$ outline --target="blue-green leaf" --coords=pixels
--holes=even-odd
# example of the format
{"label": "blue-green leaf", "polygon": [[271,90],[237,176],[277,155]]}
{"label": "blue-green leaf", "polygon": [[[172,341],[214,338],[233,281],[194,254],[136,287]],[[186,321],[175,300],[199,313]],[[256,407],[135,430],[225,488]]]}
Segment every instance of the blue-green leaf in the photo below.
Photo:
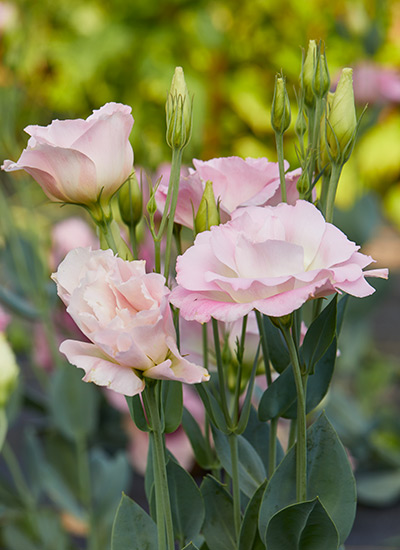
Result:
{"label": "blue-green leaf", "polygon": [[203,528],[203,533],[207,546],[209,550],[236,550],[236,544],[233,525],[233,505],[231,496],[220,482],[211,476],[207,476],[203,481],[201,488],[205,506],[206,516]]}
{"label": "blue-green leaf", "polygon": [[[350,532],[354,520],[356,508],[356,495],[355,482],[346,453],[335,431],[323,412],[307,432],[307,498],[312,499],[318,497],[338,530],[341,544],[345,541]],[[266,532],[270,520],[277,512],[290,505],[296,503],[296,444],[289,451],[276,470],[270,480],[264,495],[260,510],[259,527],[261,535]]]}
{"label": "blue-green leaf", "polygon": [[149,515],[136,503],[123,493],[115,518],[112,531],[111,546],[111,550],[155,550],[158,546],[157,533],[157,529],[156,525]]}
{"label": "blue-green leaf", "polygon": [[282,550],[286,548],[292,550],[337,550],[339,544],[338,533],[334,524],[318,498],[313,499],[315,500],[293,504],[281,510],[272,517],[268,525],[266,536],[266,543],[269,550]]}

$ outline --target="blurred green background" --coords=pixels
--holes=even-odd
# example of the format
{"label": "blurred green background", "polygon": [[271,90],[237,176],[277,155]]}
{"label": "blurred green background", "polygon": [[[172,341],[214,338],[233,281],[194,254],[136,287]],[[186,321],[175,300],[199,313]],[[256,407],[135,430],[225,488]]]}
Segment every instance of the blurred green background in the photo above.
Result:
{"label": "blurred green background", "polygon": [[[286,75],[294,114],[296,109],[293,87],[298,85],[302,47],[306,47],[309,39],[325,40],[333,82],[344,65],[356,67],[367,60],[386,67],[400,66],[400,6],[395,0],[341,0],[329,3],[319,0],[300,2],[296,0],[176,0],[56,0],[17,0],[13,2],[0,2],[0,88],[2,100],[2,142],[0,151],[2,158],[16,158],[25,142],[22,130],[27,124],[47,124],[54,118],[84,118],[109,100],[132,105],[135,122],[132,138],[137,165],[153,168],[170,157],[164,139],[164,105],[174,67],[179,65],[184,68],[189,88],[194,93],[194,130],[191,144],[185,155],[187,164],[194,157],[205,159],[228,155],[276,157],[269,115],[275,74],[282,69]],[[365,186],[378,190],[384,196],[386,209],[398,224],[400,205],[400,140],[399,89],[397,101],[378,98],[371,103],[364,119],[364,132],[352,162],[347,168],[339,199],[341,204],[347,206],[360,194]],[[294,167],[296,163],[292,131],[287,134],[285,155]],[[369,128],[379,120],[379,128]]]}

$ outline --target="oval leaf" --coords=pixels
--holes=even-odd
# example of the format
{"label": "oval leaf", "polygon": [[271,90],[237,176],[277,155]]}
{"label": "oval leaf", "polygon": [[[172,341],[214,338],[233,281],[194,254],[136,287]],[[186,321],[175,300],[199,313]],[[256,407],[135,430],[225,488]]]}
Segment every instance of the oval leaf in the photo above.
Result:
{"label": "oval leaf", "polygon": [[[354,477],[345,450],[332,426],[323,413],[307,431],[307,458],[308,498],[312,499],[318,497],[337,528],[341,544],[345,541],[350,532],[354,520],[356,508],[356,493]],[[270,480],[264,495],[260,510],[259,529],[261,534],[265,534],[270,520],[277,512],[290,505],[296,503],[296,444],[289,451],[276,470]]]}
{"label": "oval leaf", "polygon": [[200,532],[205,516],[203,497],[196,483],[189,473],[180,466],[174,460],[170,459],[167,464],[167,471],[169,491],[173,522],[174,526],[175,538],[182,541],[188,542],[195,538]]}
{"label": "oval leaf", "polygon": [[266,479],[256,491],[246,508],[244,518],[241,526],[238,550],[264,550],[265,546],[260,537],[258,530],[258,519],[259,511],[265,489],[268,481]]}
{"label": "oval leaf", "polygon": [[285,508],[272,517],[267,529],[266,540],[268,550],[280,550],[287,548],[295,550],[337,550],[339,542],[336,527],[320,502],[317,498],[312,501],[303,502],[292,505]]}
{"label": "oval leaf", "polygon": [[204,480],[201,486],[201,492],[203,496],[205,507],[206,517],[203,528],[203,533],[209,550],[236,550],[237,547],[234,535],[233,522],[233,505],[231,496],[220,482],[211,476],[207,476]]}
{"label": "oval leaf", "polygon": [[116,514],[112,531],[111,550],[153,550],[158,547],[157,532],[157,528],[155,523],[150,517],[140,506],[127,496],[123,494],[118,508]]}

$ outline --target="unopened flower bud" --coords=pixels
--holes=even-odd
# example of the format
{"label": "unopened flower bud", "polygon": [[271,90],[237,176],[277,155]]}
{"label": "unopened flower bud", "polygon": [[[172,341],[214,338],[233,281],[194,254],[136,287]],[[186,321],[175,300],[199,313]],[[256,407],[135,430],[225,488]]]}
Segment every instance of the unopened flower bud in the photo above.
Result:
{"label": "unopened flower bud", "polygon": [[301,175],[297,182],[296,186],[299,193],[300,199],[305,198],[309,193],[311,186],[311,184],[308,170],[303,170]]}
{"label": "unopened flower bud", "polygon": [[133,173],[124,184],[121,188],[118,195],[118,204],[122,220],[126,225],[135,227],[140,221],[142,217],[142,205],[143,207],[142,193],[137,179],[135,173]]}
{"label": "unopened flower bud", "polygon": [[157,210],[157,205],[154,192],[152,192],[149,200],[146,207],[148,214],[153,217]]}
{"label": "unopened flower bud", "polygon": [[306,120],[302,106],[300,106],[297,118],[296,117],[295,128],[295,132],[298,138],[301,139],[305,134],[307,130],[307,124]]}
{"label": "unopened flower bud", "polygon": [[306,56],[304,63],[302,67],[301,80],[301,84],[304,91],[304,101],[307,107],[313,107],[315,103],[315,98],[312,86],[313,79],[315,70],[317,46],[315,40],[310,40]]}
{"label": "unopened flower bud", "polygon": [[327,151],[326,140],[326,121],[332,106],[334,94],[332,92],[328,92],[326,99],[326,110],[323,114],[321,118],[320,127],[320,142],[319,146],[318,167],[321,172],[325,168],[327,175],[330,170],[330,159]]}
{"label": "unopened flower bud", "polygon": [[219,225],[220,221],[219,211],[218,208],[213,190],[213,186],[211,181],[206,181],[205,187],[195,219],[195,228],[197,233],[209,230],[211,226]]}
{"label": "unopened flower bud", "polygon": [[319,55],[316,63],[313,81],[313,89],[315,96],[319,98],[323,98],[328,92],[330,87],[330,77],[325,53]]}
{"label": "unopened flower bud", "polygon": [[0,378],[0,408],[4,407],[16,386],[19,373],[19,369],[13,352],[3,332],[0,332],[0,355],[1,359]]}
{"label": "unopened flower bud", "polygon": [[174,74],[171,85],[166,104],[166,121],[167,125],[166,138],[168,145],[173,149],[183,149],[190,140],[192,123],[192,100],[189,95],[184,76],[182,67],[177,67]]}
{"label": "unopened flower bud", "polygon": [[333,161],[342,163],[347,161],[351,153],[355,139],[357,124],[351,68],[344,68],[342,73],[332,100],[332,105],[327,116],[327,139],[328,153]]}
{"label": "unopened flower bud", "polygon": [[275,85],[271,113],[271,121],[272,127],[277,134],[282,134],[287,130],[290,125],[291,117],[290,103],[286,89],[285,81],[284,77],[277,75],[275,78]]}

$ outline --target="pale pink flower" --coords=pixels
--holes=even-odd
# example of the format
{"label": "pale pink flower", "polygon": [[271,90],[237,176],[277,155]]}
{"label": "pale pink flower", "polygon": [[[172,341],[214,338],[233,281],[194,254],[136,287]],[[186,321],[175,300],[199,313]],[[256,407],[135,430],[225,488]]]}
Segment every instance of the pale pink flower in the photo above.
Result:
{"label": "pale pink flower", "polygon": [[[177,208],[174,221],[187,227],[193,228],[193,213],[196,214],[204,191],[206,180],[212,181],[214,194],[220,206],[221,219],[224,223],[229,220],[232,214],[237,208],[252,205],[275,205],[281,202],[281,196],[278,164],[271,162],[266,158],[251,158],[243,159],[239,157],[223,157],[204,161],[193,159],[195,170],[189,169],[189,174],[181,173]],[[296,186],[301,170],[299,169],[285,174],[288,194],[288,202],[294,204],[299,197]],[[169,178],[165,172],[156,193],[157,206],[162,211],[165,204]],[[285,170],[290,166],[285,161]]]}
{"label": "pale pink flower", "polygon": [[367,296],[375,291],[367,282],[365,276],[387,278],[388,269],[362,270],[373,261],[371,257],[358,252],[359,247],[348,239],[339,229],[326,221],[314,205],[305,201],[298,201],[294,206],[283,203],[275,207],[251,207],[239,209],[234,213],[232,221],[199,234],[194,243],[177,261],[177,286],[172,292],[170,299],[185,319],[206,322],[212,317],[226,322],[238,319],[254,309],[271,316],[282,316],[293,312],[309,299],[325,296],[342,291],[358,297]]}
{"label": "pale pink flower", "polygon": [[50,259],[50,263],[51,269],[56,269],[57,265],[62,261],[68,252],[77,247],[87,247],[98,248],[99,244],[98,239],[89,225],[82,218],[76,217],[71,217],[63,220],[55,224],[52,229],[52,245]]}
{"label": "pale pink flower", "polygon": [[400,103],[400,72],[393,69],[384,67],[367,62],[363,62],[354,68],[353,75],[353,82],[355,98],[356,102],[362,104],[370,103],[370,104],[391,102],[396,103]]}
{"label": "pale pink flower", "polygon": [[119,393],[132,396],[142,391],[145,386],[145,378],[168,379],[193,384],[209,379],[207,371],[183,358],[177,349],[175,332],[168,300],[169,289],[165,285],[165,278],[157,273],[146,274],[144,261],[125,261],[113,254],[111,250],[92,250],[88,248],[79,248],[70,252],[52,277],[57,284],[58,294],[67,307],[68,312],[82,332],[92,343],[67,340],[61,344],[60,351],[65,354],[69,362],[85,370],[84,381],[108,387]]}
{"label": "pale pink flower", "polygon": [[133,151],[129,141],[129,136],[133,123],[130,106],[115,103],[108,103],[84,120],[80,119],[59,121],[55,120],[47,127],[30,125],[24,129],[31,137],[26,148],[16,163],[9,160],[4,161],[1,169],[8,171],[25,170],[38,182],[47,196],[53,201],[58,201],[89,205],[96,202],[101,194],[101,201],[106,202],[113,195],[129,176],[133,166]]}

